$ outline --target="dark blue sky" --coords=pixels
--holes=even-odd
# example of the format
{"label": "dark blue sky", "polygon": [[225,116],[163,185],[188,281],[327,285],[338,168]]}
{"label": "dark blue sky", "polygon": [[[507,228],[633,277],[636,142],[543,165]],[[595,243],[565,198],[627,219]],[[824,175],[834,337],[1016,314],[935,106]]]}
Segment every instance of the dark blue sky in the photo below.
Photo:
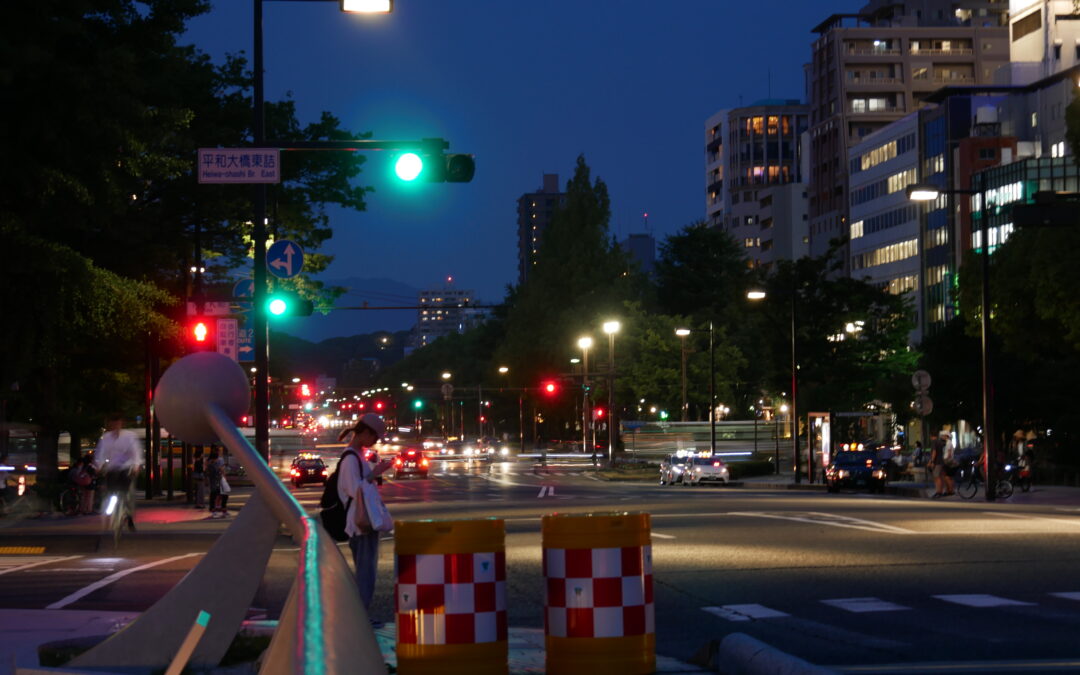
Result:
{"label": "dark blue sky", "polygon": [[[811,28],[832,13],[858,11],[860,0],[766,0],[755,2],[728,0],[545,0],[396,0],[391,16],[362,17],[340,13],[336,2],[264,2],[266,98],[277,99],[292,91],[303,123],[327,109],[339,117],[345,127],[386,139],[446,138],[454,151],[476,154],[477,177],[469,184],[431,184],[403,192],[389,178],[390,156],[370,153],[361,181],[376,188],[365,213],[332,212],[333,237],[325,250],[338,257],[322,278],[384,277],[422,288],[453,274],[458,288],[474,288],[482,299],[501,300],[506,284],[516,281],[516,198],[540,187],[542,173],[558,173],[564,185],[578,154],[584,154],[595,175],[606,181],[612,197],[612,231],[620,238],[644,230],[643,211],[657,240],[704,216],[703,126],[713,112],[767,97],[804,99],[803,64],[810,58]],[[250,51],[253,37],[250,0],[215,0],[213,12],[191,23],[188,39],[218,60],[226,52]]]}

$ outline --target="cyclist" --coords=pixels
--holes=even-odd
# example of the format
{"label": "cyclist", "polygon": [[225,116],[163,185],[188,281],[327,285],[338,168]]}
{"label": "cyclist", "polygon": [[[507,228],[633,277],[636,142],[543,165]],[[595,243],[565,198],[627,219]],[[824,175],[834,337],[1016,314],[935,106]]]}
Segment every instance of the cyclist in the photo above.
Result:
{"label": "cyclist", "polygon": [[106,430],[94,451],[94,465],[99,475],[104,477],[105,495],[117,494],[123,501],[126,517],[126,524],[131,531],[135,532],[134,515],[134,490],[135,478],[143,464],[143,453],[142,444],[134,433],[123,428],[124,417],[119,414],[113,414],[106,420]]}

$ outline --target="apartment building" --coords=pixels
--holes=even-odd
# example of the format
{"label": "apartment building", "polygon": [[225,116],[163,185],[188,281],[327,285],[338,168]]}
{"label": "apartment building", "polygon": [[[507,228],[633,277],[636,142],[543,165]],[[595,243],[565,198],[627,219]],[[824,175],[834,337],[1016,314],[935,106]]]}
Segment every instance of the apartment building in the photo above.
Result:
{"label": "apartment building", "polygon": [[455,333],[462,333],[483,319],[483,311],[471,306],[476,304],[473,290],[454,289],[452,279],[448,279],[442,288],[423,290],[418,295],[417,323],[414,332],[413,342],[415,347],[422,347],[429,344],[439,337]]}
{"label": "apartment building", "polygon": [[811,62],[805,67],[809,117],[809,238],[811,255],[822,255],[833,241],[850,235],[849,148],[887,125],[924,107],[928,96],[947,84],[979,85],[993,82],[995,71],[1009,61],[1008,5],[1002,0],[872,0],[857,14],[834,14],[815,27]]}
{"label": "apartment building", "polygon": [[523,284],[528,278],[533,265],[544,233],[548,227],[555,212],[558,208],[565,205],[566,194],[559,191],[559,174],[543,174],[541,187],[535,192],[523,194],[518,200],[517,216],[518,244],[518,283]]}
{"label": "apartment building", "polygon": [[712,226],[722,228],[744,245],[748,266],[768,268],[778,260],[802,257],[806,250],[806,202],[804,138],[808,123],[807,107],[795,99],[765,99],[744,107],[718,111],[705,122],[706,178],[706,219]]}

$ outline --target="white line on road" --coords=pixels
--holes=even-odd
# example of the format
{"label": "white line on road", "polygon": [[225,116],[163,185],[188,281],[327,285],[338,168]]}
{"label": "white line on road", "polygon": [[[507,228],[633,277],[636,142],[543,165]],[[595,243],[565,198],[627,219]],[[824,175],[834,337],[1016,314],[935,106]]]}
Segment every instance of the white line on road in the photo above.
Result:
{"label": "white line on road", "polygon": [[755,619],[778,618],[786,617],[791,615],[757,604],[740,604],[736,605],[728,605],[717,607],[703,607],[702,610],[727,620],[741,622]]}
{"label": "white line on road", "polygon": [[[5,568],[0,570],[0,575],[20,571],[55,562],[60,562],[79,558],[82,556],[76,555],[74,556],[59,557],[53,556],[43,557],[33,557],[29,558],[21,556],[24,560],[23,564]],[[12,559],[12,563],[20,562],[16,559]],[[33,562],[25,562],[25,560],[30,560]]]}
{"label": "white line on road", "polygon": [[985,514],[990,515],[1015,518],[1029,520],[1037,520],[1068,524],[1069,525],[1080,526],[1080,519],[1067,519],[1053,518],[1042,516],[1036,516],[995,511],[984,511]]}
{"label": "white line on road", "polygon": [[837,527],[855,529],[874,532],[885,532],[897,534],[915,534],[914,531],[886,524],[851,517],[819,512],[806,512],[802,514],[793,513],[739,512],[732,512],[728,515],[778,519]]}
{"label": "white line on road", "polygon": [[135,572],[151,568],[193,556],[204,555],[201,553],[189,553],[172,557],[117,572],[89,585],[46,607],[46,609],[60,609],[79,600],[89,594]]}
{"label": "white line on road", "polygon": [[900,605],[873,597],[863,597],[859,598],[831,599],[820,601],[824,604],[855,613],[879,612],[907,610],[911,608]]}
{"label": "white line on road", "polygon": [[538,498],[549,497],[555,497],[555,491],[554,486],[545,485],[541,487],[541,488],[537,496]]}
{"label": "white line on road", "polygon": [[1031,606],[1036,603],[1018,601],[987,594],[959,594],[957,595],[935,595],[932,597],[951,603],[972,607],[983,608],[1003,606]]}
{"label": "white line on road", "polygon": [[656,532],[651,532],[651,536],[656,538],[665,539],[676,539],[676,536],[672,535],[665,534],[661,534]]}

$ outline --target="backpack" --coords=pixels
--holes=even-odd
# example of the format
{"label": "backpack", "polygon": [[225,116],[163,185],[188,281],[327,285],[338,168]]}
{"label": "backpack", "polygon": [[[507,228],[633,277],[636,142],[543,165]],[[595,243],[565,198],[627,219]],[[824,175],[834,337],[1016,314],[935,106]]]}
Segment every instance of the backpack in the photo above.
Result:
{"label": "backpack", "polygon": [[350,538],[346,532],[347,514],[352,501],[351,497],[347,502],[342,503],[338,491],[338,481],[342,463],[348,455],[352,454],[359,460],[359,455],[354,451],[349,449],[342,454],[335,470],[326,481],[323,493],[320,499],[320,519],[323,527],[332,539],[339,542],[346,541]]}

